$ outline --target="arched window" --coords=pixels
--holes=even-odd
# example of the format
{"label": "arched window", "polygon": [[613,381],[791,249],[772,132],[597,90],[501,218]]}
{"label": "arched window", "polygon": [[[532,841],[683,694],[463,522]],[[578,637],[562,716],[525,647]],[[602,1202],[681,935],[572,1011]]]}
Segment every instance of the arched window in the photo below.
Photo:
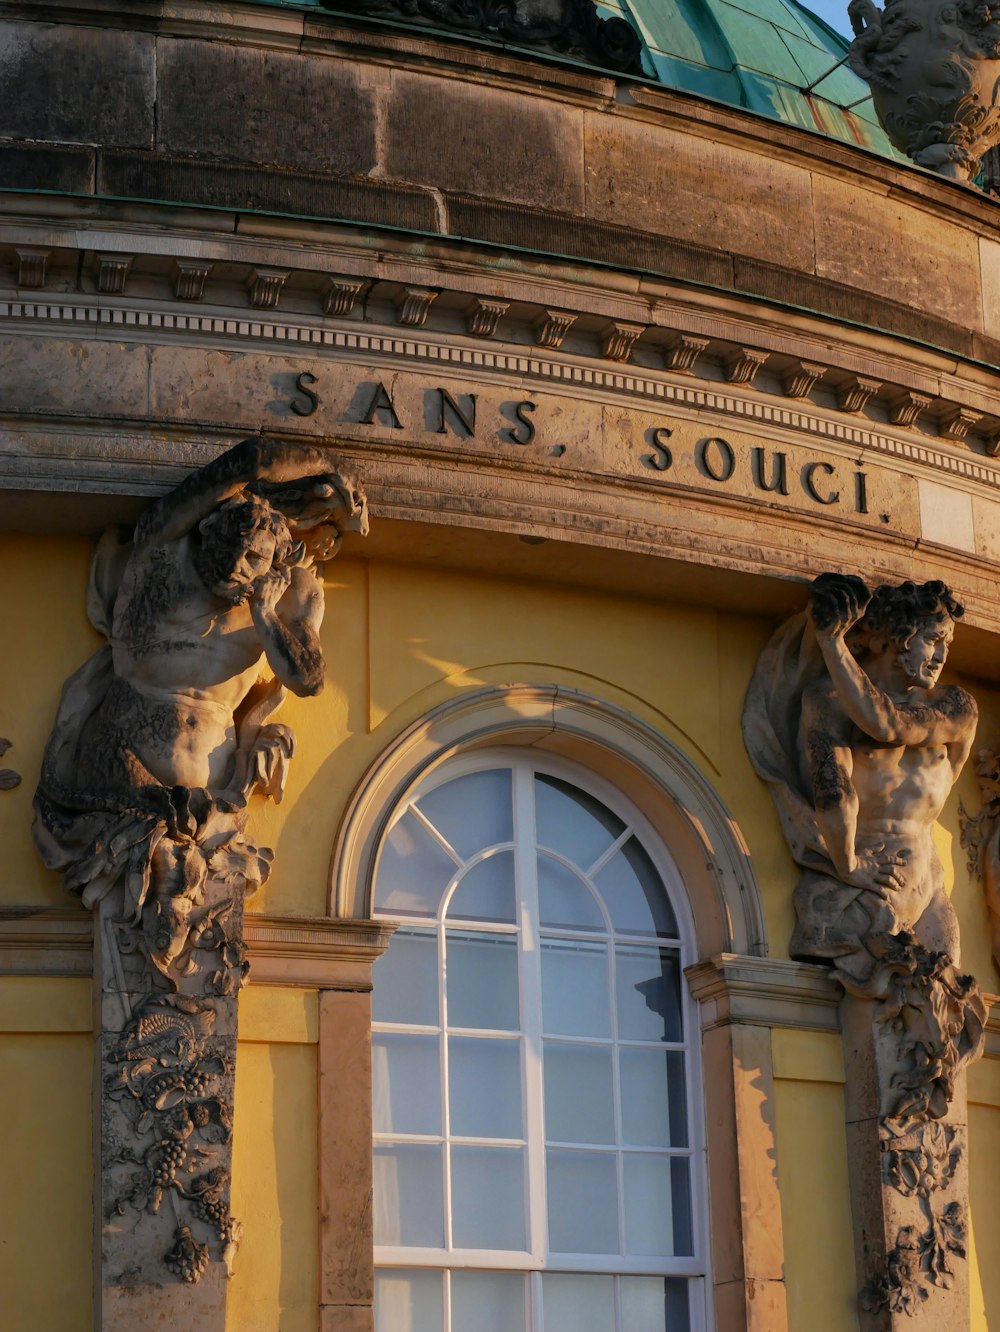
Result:
{"label": "arched window", "polygon": [[375,914],[403,922],[374,972],[373,1045],[375,1158],[376,1326],[379,1332],[694,1332],[705,1326],[706,1255],[699,1068],[682,968],[691,959],[688,917],[674,866],[650,828],[611,788],[564,761],[528,751],[498,750],[452,759],[419,786],[396,812],[382,844],[375,881]]}

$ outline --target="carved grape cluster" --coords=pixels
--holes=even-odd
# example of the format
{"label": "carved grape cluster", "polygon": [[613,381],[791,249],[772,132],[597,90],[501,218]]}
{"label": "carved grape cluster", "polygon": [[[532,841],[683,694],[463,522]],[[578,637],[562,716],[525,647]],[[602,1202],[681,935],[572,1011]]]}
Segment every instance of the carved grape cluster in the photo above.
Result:
{"label": "carved grape cluster", "polygon": [[195,1240],[189,1227],[180,1224],[175,1232],[173,1246],[164,1257],[165,1266],[181,1280],[189,1284],[194,1284],[199,1280],[208,1265],[209,1257],[208,1247]]}

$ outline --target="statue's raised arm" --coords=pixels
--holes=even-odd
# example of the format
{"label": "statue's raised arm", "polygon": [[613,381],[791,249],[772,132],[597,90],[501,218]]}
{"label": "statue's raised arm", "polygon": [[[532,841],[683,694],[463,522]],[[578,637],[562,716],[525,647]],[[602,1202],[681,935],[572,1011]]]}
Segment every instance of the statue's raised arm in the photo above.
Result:
{"label": "statue's raised arm", "polygon": [[225,501],[247,489],[254,489],[261,483],[302,483],[314,478],[319,485],[324,478],[336,489],[336,481],[341,481],[340,505],[346,516],[361,508],[362,500],[337,473],[328,454],[316,447],[252,436],[231,448],[189,476],[169,493],[156,500],[137,521],[134,541],[136,546],[155,545],[180,539],[191,531]]}

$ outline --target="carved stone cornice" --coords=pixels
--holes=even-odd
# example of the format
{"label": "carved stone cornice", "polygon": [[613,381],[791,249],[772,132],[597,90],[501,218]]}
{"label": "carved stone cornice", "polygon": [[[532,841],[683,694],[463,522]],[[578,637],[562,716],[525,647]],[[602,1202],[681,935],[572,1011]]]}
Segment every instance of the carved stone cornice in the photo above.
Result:
{"label": "carved stone cornice", "polygon": [[826,372],[827,368],[824,364],[808,361],[802,361],[789,369],[782,378],[782,386],[785,393],[788,397],[796,399],[808,397],[815,386]]}
{"label": "carved stone cornice", "polygon": [[440,293],[436,289],[420,286],[406,286],[398,296],[395,303],[396,319],[399,324],[409,327],[421,327],[426,323],[432,305]]}
{"label": "carved stone cornice", "polygon": [[[370,967],[385,949],[396,927],[393,922],[256,914],[245,916],[245,937],[251,961],[250,984],[304,988],[364,990],[370,988]],[[0,911],[0,976],[90,976],[93,968],[93,923],[90,914],[82,909],[54,908],[5,908]]]}
{"label": "carved stone cornice", "polygon": [[40,289],[45,287],[51,250],[47,249],[23,247],[14,247],[17,263],[17,284],[19,288]]}
{"label": "carved stone cornice", "polygon": [[345,317],[352,314],[359,298],[369,284],[366,279],[330,278],[323,296],[323,308],[325,315],[333,317]]}
{"label": "carved stone cornice", "polygon": [[843,990],[831,979],[829,967],[776,959],[721,954],[686,968],[685,973],[693,996],[700,1004],[702,1029],[733,1024],[800,1028],[823,1031],[839,1031],[838,1007]]}
{"label": "carved stone cornice", "polygon": [[467,315],[466,322],[467,332],[472,336],[491,338],[495,335],[500,320],[506,313],[509,308],[509,302],[502,300],[483,297],[477,297]]}
{"label": "carved stone cornice", "polygon": [[119,295],[124,292],[126,281],[134,262],[134,256],[127,254],[99,254],[94,255],[97,278],[97,289],[103,294]]}
{"label": "carved stone cornice", "polygon": [[698,357],[710,346],[710,339],[680,334],[671,344],[664,347],[664,362],[665,368],[684,374],[693,374]]}
{"label": "carved stone cornice", "polygon": [[628,360],[637,341],[645,330],[645,325],[622,322],[615,322],[603,334],[601,342],[601,354],[608,359],[623,362]]}
{"label": "carved stone cornice", "polygon": [[174,293],[176,300],[201,301],[204,296],[206,282],[214,266],[213,262],[190,260],[180,258],[175,261],[174,284]]}
{"label": "carved stone cornice", "polygon": [[276,309],[282,290],[290,275],[289,270],[261,267],[253,269],[247,281],[248,300],[253,307],[260,309]]}

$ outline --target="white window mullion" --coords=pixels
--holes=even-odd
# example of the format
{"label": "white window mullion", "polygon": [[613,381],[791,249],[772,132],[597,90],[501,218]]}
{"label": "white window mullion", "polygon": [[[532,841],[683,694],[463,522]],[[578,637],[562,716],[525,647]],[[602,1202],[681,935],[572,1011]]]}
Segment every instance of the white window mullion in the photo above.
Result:
{"label": "white window mullion", "polygon": [[541,1264],[546,1254],[547,1230],[545,1182],[544,1104],[542,1061],[541,1012],[542,1003],[540,946],[538,928],[538,903],[533,773],[528,763],[520,762],[513,769],[514,827],[519,920],[521,932],[521,1016],[524,1047],[524,1109],[528,1175],[528,1245],[534,1259]]}
{"label": "white window mullion", "polygon": [[[444,1195],[444,1248],[449,1251],[453,1246],[452,1223],[450,1123],[449,1069],[448,1064],[448,1019],[446,985],[447,961],[447,931],[442,921],[438,926],[439,940],[439,956],[441,960],[438,970],[440,1031],[441,1105],[441,1119],[443,1140],[442,1159]],[[446,1304],[451,1284],[446,1282]],[[446,1322],[446,1329],[450,1326],[450,1322]]]}

